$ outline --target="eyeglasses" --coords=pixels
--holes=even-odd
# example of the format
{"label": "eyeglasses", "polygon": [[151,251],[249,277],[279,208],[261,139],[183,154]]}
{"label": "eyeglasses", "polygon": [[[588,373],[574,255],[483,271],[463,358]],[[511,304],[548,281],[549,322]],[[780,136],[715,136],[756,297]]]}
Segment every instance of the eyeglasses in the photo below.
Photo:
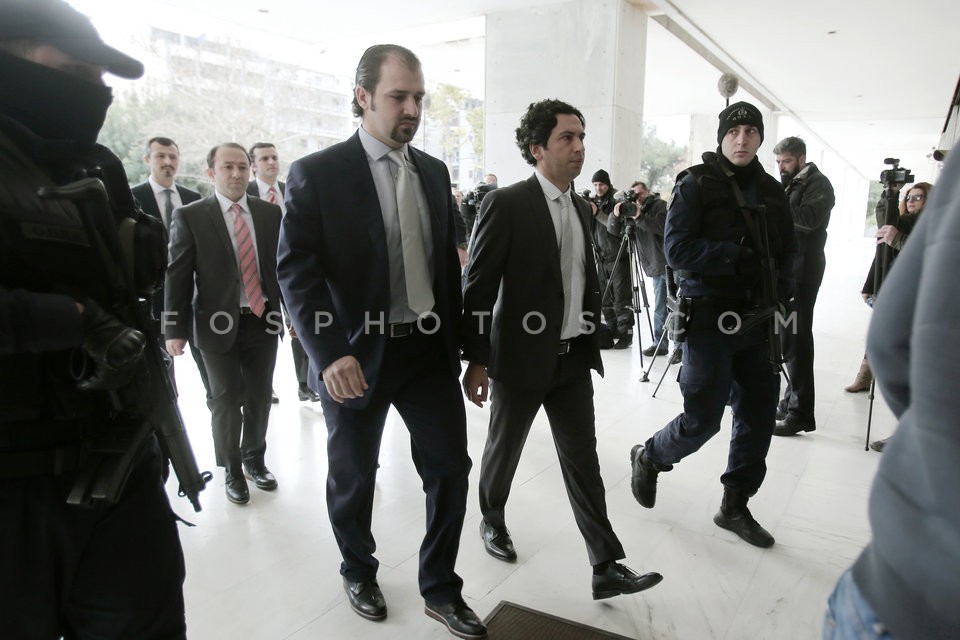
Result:
{"label": "eyeglasses", "polygon": [[918,202],[924,200],[925,196],[921,194],[919,194],[915,195],[907,196],[905,200],[908,202]]}

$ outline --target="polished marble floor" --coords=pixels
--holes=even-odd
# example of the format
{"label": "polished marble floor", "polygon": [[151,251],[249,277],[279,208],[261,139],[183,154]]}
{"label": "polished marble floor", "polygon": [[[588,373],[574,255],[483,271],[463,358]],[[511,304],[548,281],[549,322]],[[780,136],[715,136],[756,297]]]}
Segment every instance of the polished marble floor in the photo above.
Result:
{"label": "polished marble floor", "polygon": [[[817,432],[794,438],[775,438],[768,459],[767,481],[750,505],[755,516],[777,539],[770,550],[753,548],[711,522],[723,492],[718,479],[725,466],[730,417],[726,415],[721,433],[670,473],[662,475],[656,509],[646,511],[635,502],[629,489],[629,450],[675,416],[682,406],[673,367],[656,398],[650,397],[666,359],[657,359],[649,383],[640,383],[640,350],[603,352],[607,376],[595,379],[598,446],[610,518],[627,551],[626,564],[637,570],[662,572],[665,581],[646,593],[593,602],[586,551],[567,502],[546,421],[539,415],[524,452],[506,515],[520,557],[516,564],[505,564],[486,555],[479,540],[476,484],[489,411],[467,405],[469,447],[474,463],[467,514],[457,569],[465,580],[464,597],[482,618],[502,599],[637,639],[808,639],[818,637],[827,595],[869,537],[865,503],[880,455],[863,449],[868,406],[866,395],[842,392],[859,365],[869,313],[857,295],[870,254],[869,244],[859,240],[830,245],[829,265],[817,309]],[[388,602],[389,618],[377,624],[357,617],[346,603],[338,573],[339,557],[325,510],[326,432],[319,404],[298,402],[288,343],[281,345],[274,385],[282,401],[272,410],[267,461],[281,485],[273,494],[252,489],[251,503],[242,507],[226,502],[221,469],[215,469],[207,413],[192,362],[179,366],[182,408],[201,468],[214,470],[216,476],[202,496],[203,512],[191,515],[185,500],[170,496],[178,511],[197,526],[180,528],[188,568],[185,589],[189,635],[194,640],[347,640],[450,638],[444,627],[424,615],[416,581],[418,547],[423,533],[423,501],[404,426],[395,413],[390,416],[384,437],[373,522],[381,568],[379,580]],[[895,422],[879,398],[874,413],[874,434],[888,436]]]}

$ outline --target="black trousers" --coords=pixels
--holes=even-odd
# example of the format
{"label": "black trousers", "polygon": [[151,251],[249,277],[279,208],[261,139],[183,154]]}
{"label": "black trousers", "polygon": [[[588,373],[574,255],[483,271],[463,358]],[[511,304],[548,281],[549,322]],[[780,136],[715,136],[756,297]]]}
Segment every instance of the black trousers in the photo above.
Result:
{"label": "black trousers", "polygon": [[815,424],[814,340],[812,331],[814,315],[814,308],[825,269],[825,259],[821,256],[805,257],[801,279],[797,285],[796,295],[788,311],[795,312],[796,322],[781,329],[783,351],[787,373],[789,380],[779,407],[792,418],[801,420],[806,423]]}
{"label": "black trousers", "polygon": [[551,386],[545,389],[518,388],[491,380],[491,414],[488,434],[482,459],[479,484],[480,508],[485,520],[494,527],[505,527],[505,509],[522,451],[533,421],[541,406],[545,409],[559,459],[564,484],[579,529],[585,541],[591,565],[624,558],[624,551],[607,516],[605,493],[598,460],[592,383],[586,340],[573,340],[571,352],[560,357]]}
{"label": "black trousers", "polygon": [[371,527],[378,458],[387,412],[391,405],[397,409],[410,434],[412,457],[426,495],[426,531],[420,548],[419,585],[423,599],[440,606],[461,598],[462,579],[454,572],[466,506],[470,460],[467,452],[466,419],[458,378],[448,365],[441,337],[415,333],[404,337],[388,339],[379,378],[368,406],[361,408],[346,407],[332,400],[323,386],[319,391],[328,432],[327,446],[328,458],[327,504],[334,535],[342,555],[341,574],[350,581],[366,581],[376,578],[379,563],[373,554],[376,546]]}
{"label": "black trousers", "polygon": [[771,365],[766,330],[762,327],[745,335],[728,335],[718,327],[719,313],[693,309],[688,329],[679,379],[684,411],[645,442],[646,454],[651,461],[664,465],[672,465],[694,452],[720,431],[720,422],[729,398],[734,417],[726,471],[720,478],[724,486],[753,495],[761,485],[766,473],[765,459],[772,439],[780,378]]}
{"label": "black trousers", "polygon": [[308,375],[309,359],[299,339],[295,337],[291,337],[291,346],[297,381],[301,390],[308,386]]}
{"label": "black trousers", "polygon": [[599,284],[602,298],[602,315],[607,325],[623,333],[628,329],[634,326],[634,318],[630,264],[631,257],[625,250],[619,261],[615,263],[616,253],[609,261],[605,260],[598,270]]}
{"label": "black trousers", "polygon": [[240,314],[237,337],[231,349],[224,353],[202,350],[210,382],[211,398],[208,403],[212,416],[212,426],[216,463],[234,475],[242,474],[242,462],[263,463],[266,446],[266,436],[271,404],[272,382],[276,359],[278,338],[266,321],[252,314]]}
{"label": "black trousers", "polygon": [[182,591],[185,569],[176,522],[161,481],[161,459],[156,439],[149,438],[135,465],[117,505],[99,504],[91,508],[72,507],[65,502],[75,476],[71,474],[0,481],[0,637],[18,640],[106,640],[173,640],[187,638]]}

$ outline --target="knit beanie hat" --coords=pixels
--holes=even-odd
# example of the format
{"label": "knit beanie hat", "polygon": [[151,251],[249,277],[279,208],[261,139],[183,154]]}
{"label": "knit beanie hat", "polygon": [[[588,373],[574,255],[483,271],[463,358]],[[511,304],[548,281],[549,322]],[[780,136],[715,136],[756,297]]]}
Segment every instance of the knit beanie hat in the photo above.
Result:
{"label": "knit beanie hat", "polygon": [[609,175],[607,171],[601,169],[594,173],[590,182],[594,183],[598,182],[603,183],[609,186],[612,186],[610,180]]}
{"label": "knit beanie hat", "polygon": [[757,127],[762,142],[764,135],[764,127],[761,113],[755,106],[747,102],[741,101],[730,105],[720,112],[719,117],[719,126],[717,136],[717,143],[721,143],[722,139],[731,128],[741,125],[751,125]]}

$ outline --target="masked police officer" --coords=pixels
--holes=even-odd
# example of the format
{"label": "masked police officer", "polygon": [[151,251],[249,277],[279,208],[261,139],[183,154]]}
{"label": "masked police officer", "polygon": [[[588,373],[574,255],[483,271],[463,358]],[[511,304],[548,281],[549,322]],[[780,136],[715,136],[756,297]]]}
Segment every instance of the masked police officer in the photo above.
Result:
{"label": "masked police officer", "polygon": [[[104,469],[103,438],[130,431],[116,422],[116,398],[129,384],[145,349],[156,346],[104,308],[115,287],[103,278],[105,260],[98,250],[99,231],[115,231],[118,202],[134,207],[119,159],[95,143],[112,98],[101,77],[106,71],[127,79],[142,76],[142,64],[104,44],[89,20],[59,0],[1,0],[0,5],[0,227],[0,567],[0,636],[12,638],[186,638],[182,590],[184,566],[175,520],[162,484],[159,446],[151,431],[132,449],[128,475],[118,478],[122,491],[105,501],[88,492]],[[61,199],[43,199],[37,194],[95,175],[102,179],[111,195],[109,205],[89,208],[60,192]],[[146,253],[160,256],[157,271],[161,275],[165,242],[162,231]]]}
{"label": "masked police officer", "polygon": [[680,385],[685,411],[631,452],[633,494],[643,507],[651,508],[655,505],[657,476],[697,450],[718,432],[725,406],[729,399],[734,417],[727,471],[720,478],[724,489],[721,508],[714,518],[715,524],[732,531],[751,544],[769,548],[775,540],[751,515],[746,502],[760,487],[766,471],[765,459],[773,434],[779,389],[779,375],[771,347],[778,339],[771,329],[776,315],[769,312],[790,298],[792,284],[789,279],[795,251],[794,229],[781,184],[765,172],[756,155],[763,139],[762,115],[754,105],[739,101],[719,113],[718,153],[704,153],[703,162],[679,174],[665,225],[665,249],[668,262],[679,277],[679,297],[688,299],[691,309],[685,329],[687,346],[683,351]]}

